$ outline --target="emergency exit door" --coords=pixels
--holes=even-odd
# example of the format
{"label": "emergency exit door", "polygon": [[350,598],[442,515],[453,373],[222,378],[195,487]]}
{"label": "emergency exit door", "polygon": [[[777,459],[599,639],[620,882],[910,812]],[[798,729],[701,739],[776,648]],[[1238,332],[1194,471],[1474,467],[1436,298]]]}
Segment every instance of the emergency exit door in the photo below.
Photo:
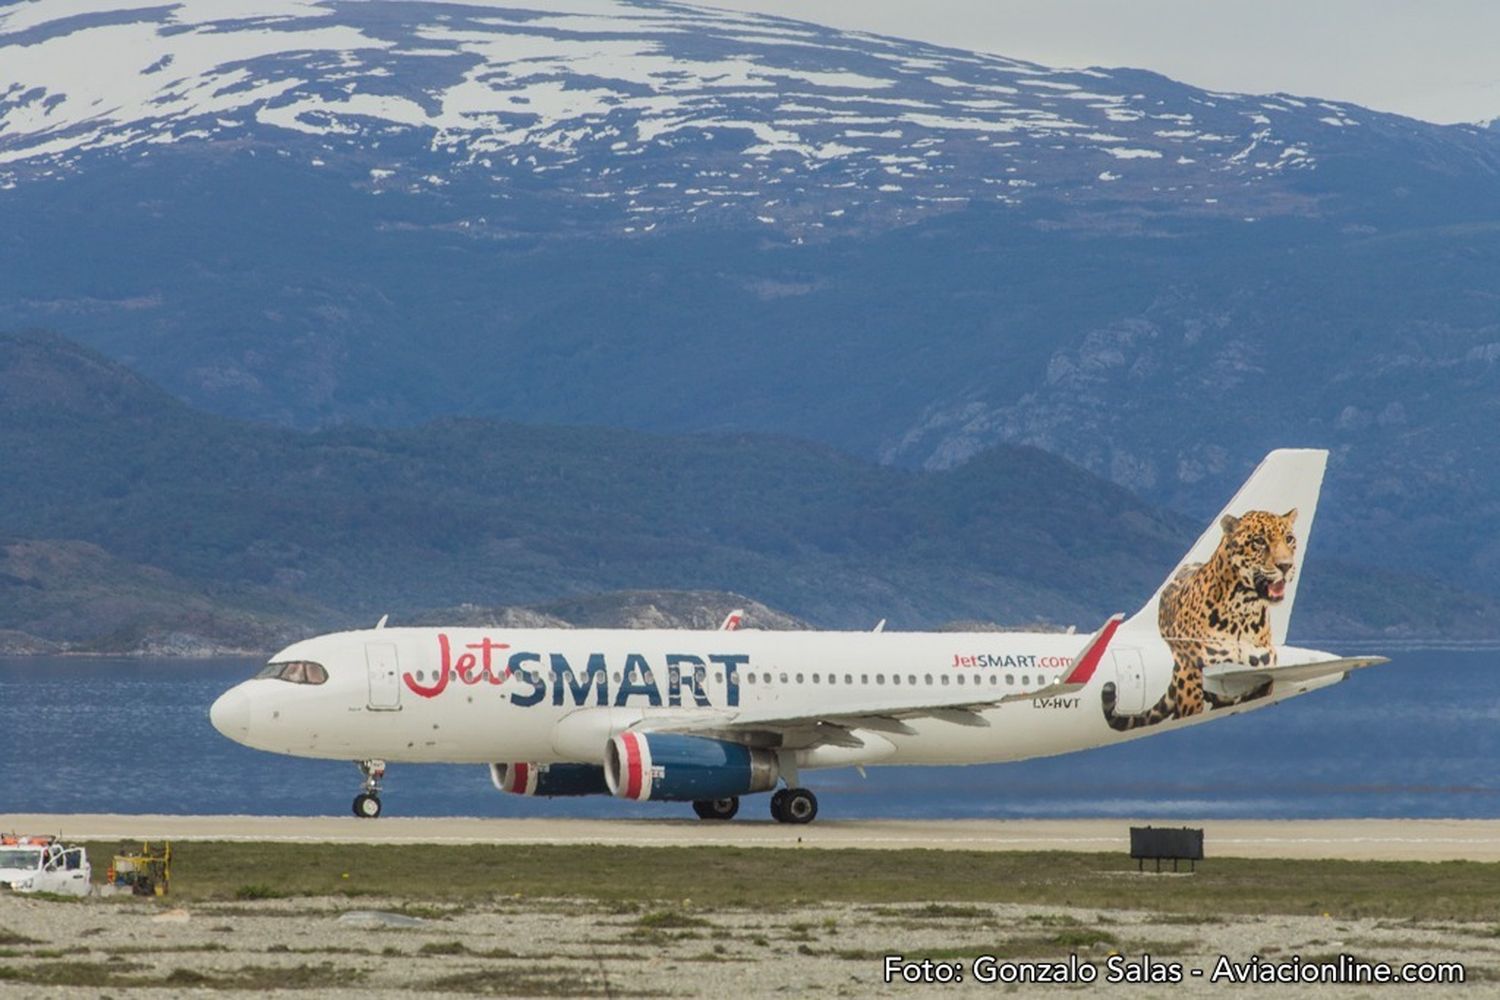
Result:
{"label": "emergency exit door", "polygon": [[372,710],[391,711],[400,709],[399,665],[396,648],[393,644],[372,643],[366,645],[369,689],[368,708]]}

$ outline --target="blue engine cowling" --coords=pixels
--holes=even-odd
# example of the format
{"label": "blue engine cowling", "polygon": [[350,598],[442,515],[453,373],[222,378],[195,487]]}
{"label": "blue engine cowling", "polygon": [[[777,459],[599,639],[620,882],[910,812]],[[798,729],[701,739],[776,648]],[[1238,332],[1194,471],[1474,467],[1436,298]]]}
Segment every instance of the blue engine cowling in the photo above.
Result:
{"label": "blue engine cowling", "polygon": [[499,791],[529,796],[575,796],[599,794],[609,794],[603,768],[597,765],[574,763],[539,764],[526,762],[513,763],[498,763],[489,765],[493,784]]}
{"label": "blue engine cowling", "polygon": [[639,801],[695,801],[719,799],[773,789],[780,776],[775,752],[709,738],[674,734],[624,732],[612,738],[606,746],[604,773],[610,792],[616,796]]}

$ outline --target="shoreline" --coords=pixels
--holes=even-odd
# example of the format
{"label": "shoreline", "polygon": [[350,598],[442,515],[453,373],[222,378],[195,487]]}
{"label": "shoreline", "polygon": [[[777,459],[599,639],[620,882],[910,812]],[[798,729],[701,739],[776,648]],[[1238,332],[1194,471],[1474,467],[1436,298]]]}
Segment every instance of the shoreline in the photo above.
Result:
{"label": "shoreline", "polygon": [[[108,651],[88,650],[0,650],[0,659],[74,659],[82,661],[105,659],[149,659],[174,660],[188,663],[230,658],[263,659],[272,655],[278,650],[217,649],[191,653],[131,650]],[[1488,639],[1457,640],[1438,637],[1416,638],[1384,638],[1377,636],[1356,636],[1347,638],[1296,639],[1293,644],[1315,649],[1326,649],[1362,644],[1379,645],[1382,652],[1401,653],[1430,651],[1453,652],[1500,652],[1500,637]],[[859,629],[828,629],[823,631],[861,633]],[[891,634],[925,631],[890,629]],[[948,634],[930,632],[926,634]]]}

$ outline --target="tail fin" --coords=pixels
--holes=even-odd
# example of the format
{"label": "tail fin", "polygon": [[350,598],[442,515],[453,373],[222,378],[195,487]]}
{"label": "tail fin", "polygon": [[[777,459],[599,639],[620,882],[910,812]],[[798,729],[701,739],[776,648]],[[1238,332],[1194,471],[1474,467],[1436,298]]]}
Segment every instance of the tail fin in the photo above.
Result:
{"label": "tail fin", "polygon": [[1284,642],[1316,509],[1327,458],[1326,450],[1306,449],[1281,449],[1270,452],[1142,609],[1123,623],[1120,631],[1157,630],[1160,604],[1164,593],[1181,574],[1209,561],[1224,540],[1248,514],[1257,513],[1276,519],[1290,519],[1295,525],[1291,572],[1280,581],[1269,583],[1277,597],[1268,610],[1273,641],[1278,645]]}

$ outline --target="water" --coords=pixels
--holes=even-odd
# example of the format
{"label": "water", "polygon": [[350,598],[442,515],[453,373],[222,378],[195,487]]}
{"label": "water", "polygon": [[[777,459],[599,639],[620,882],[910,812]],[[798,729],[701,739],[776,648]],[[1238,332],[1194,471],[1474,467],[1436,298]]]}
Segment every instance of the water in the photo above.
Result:
{"label": "water", "polygon": [[[1124,745],[1044,760],[959,768],[872,768],[866,780],[850,769],[808,774],[825,816],[834,817],[1425,817],[1500,817],[1500,687],[1499,652],[1404,651],[1390,664],[1358,672],[1337,687],[1256,712]],[[353,764],[282,757],[248,749],[221,737],[207,722],[207,707],[218,694],[259,668],[253,660],[0,659],[0,812],[137,812],[296,815],[344,814],[360,779]],[[603,797],[571,800],[526,799],[496,792],[481,766],[395,765],[388,774],[384,802],[388,815],[539,816],[690,816],[684,804],[631,804]],[[758,799],[746,805],[757,816],[763,807]]]}

